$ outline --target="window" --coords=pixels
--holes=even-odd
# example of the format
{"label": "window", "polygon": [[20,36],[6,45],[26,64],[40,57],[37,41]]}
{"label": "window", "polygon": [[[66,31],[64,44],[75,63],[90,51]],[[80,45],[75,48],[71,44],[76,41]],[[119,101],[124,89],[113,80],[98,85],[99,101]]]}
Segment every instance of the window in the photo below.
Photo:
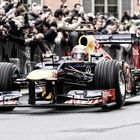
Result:
{"label": "window", "polygon": [[32,3],[36,3],[41,5],[41,0],[32,0]]}
{"label": "window", "polygon": [[42,4],[42,0],[22,0],[20,1],[24,4],[27,4],[36,3],[40,5]]}
{"label": "window", "polygon": [[118,16],[117,9],[117,7],[115,6],[108,6],[108,13],[110,13],[116,17]]}
{"label": "window", "polygon": [[105,9],[105,0],[95,0],[95,16],[98,12],[99,13],[103,14],[105,10],[104,7]]}
{"label": "window", "polygon": [[107,8],[108,6],[107,10],[108,8],[108,13],[114,15],[116,18],[118,15],[118,11],[117,4],[117,0],[108,0],[108,4]]}
{"label": "window", "polygon": [[104,0],[95,0],[95,4],[104,4]]}
{"label": "window", "polygon": [[96,6],[95,9],[95,14],[100,13],[100,14],[104,14],[104,6]]}
{"label": "window", "polygon": [[116,5],[117,4],[117,0],[108,0],[108,4],[115,4]]}
{"label": "window", "polygon": [[118,0],[95,0],[95,4],[94,2],[95,6],[95,10],[94,8],[95,11],[94,12],[95,14],[100,13],[104,14],[105,13],[111,14],[115,16],[116,18],[118,15],[118,6],[117,8],[118,4]]}

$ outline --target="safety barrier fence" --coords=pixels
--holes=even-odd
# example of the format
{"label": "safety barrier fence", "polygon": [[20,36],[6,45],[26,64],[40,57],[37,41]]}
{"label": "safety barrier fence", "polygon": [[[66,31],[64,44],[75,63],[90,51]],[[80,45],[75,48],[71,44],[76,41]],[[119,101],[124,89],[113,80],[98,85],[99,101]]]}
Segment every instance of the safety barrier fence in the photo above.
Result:
{"label": "safety barrier fence", "polygon": [[[30,47],[25,45],[25,44],[18,43],[11,40],[6,37],[7,38],[4,38],[0,37],[0,62],[11,62],[15,63],[18,67],[19,70],[21,74],[23,74],[27,73],[27,64],[30,63]],[[39,58],[37,57],[39,53],[38,49],[35,53],[35,60]]]}

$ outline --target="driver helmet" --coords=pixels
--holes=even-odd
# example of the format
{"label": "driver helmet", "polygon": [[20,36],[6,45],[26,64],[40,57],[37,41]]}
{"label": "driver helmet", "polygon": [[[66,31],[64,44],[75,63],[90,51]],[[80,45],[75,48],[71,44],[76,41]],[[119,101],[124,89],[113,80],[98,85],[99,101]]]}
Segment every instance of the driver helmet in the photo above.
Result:
{"label": "driver helmet", "polygon": [[87,47],[83,45],[76,45],[72,50],[72,58],[79,61],[85,60],[83,61],[87,60],[88,57],[86,56],[88,55],[87,51]]}

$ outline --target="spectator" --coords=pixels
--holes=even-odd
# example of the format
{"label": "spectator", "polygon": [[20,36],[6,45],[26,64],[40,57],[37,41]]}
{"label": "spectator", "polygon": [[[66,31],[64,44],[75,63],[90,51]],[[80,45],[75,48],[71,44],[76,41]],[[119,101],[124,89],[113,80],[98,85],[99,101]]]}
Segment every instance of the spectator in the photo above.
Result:
{"label": "spectator", "polygon": [[43,7],[43,12],[44,14],[48,12],[48,7],[49,6],[45,5]]}
{"label": "spectator", "polygon": [[[58,9],[53,13],[51,8],[49,5],[45,5],[42,7],[36,3],[31,3],[33,4],[28,5],[27,9],[21,4],[19,0],[15,0],[1,4],[2,9],[0,9],[0,25],[1,29],[6,29],[5,35],[8,35],[9,39],[23,45],[26,49],[26,45],[30,46],[31,50],[31,61],[33,61],[35,55],[41,56],[47,54],[48,49],[57,55],[61,57],[65,55],[67,50],[72,50],[78,43],[79,36],[86,33],[91,34],[114,34],[130,32],[137,33],[133,30],[134,26],[132,26],[131,17],[128,12],[124,12],[122,19],[121,19],[118,24],[118,20],[113,16],[109,16],[98,13],[97,15],[93,15],[92,13],[86,14],[81,4],[77,3],[75,4],[73,9],[71,11],[66,3],[61,5],[60,9]],[[118,59],[123,59],[123,57],[117,57],[122,55],[119,55],[116,53],[120,52],[120,46],[111,46],[107,45],[109,46],[109,51],[113,58]],[[77,32],[76,29],[79,28],[81,29],[83,27],[87,27],[91,29],[90,32]],[[139,19],[138,13],[132,17],[134,19]],[[2,37],[4,35],[3,32],[0,32]],[[36,55],[36,49],[39,50]]]}
{"label": "spectator", "polygon": [[65,21],[64,20],[64,15],[62,10],[61,9],[57,9],[54,14],[53,22],[54,20],[57,24],[57,30],[58,30],[56,39],[55,40],[56,45],[54,49],[54,51],[60,58],[65,55],[66,45],[68,42],[68,32],[71,32],[75,30],[81,23],[82,19],[80,18],[77,19],[79,20],[75,23],[73,23],[71,24]]}
{"label": "spectator", "polygon": [[102,21],[99,19],[97,20],[96,20],[95,24],[94,28],[95,26],[96,34],[100,34],[102,29],[103,29]]}
{"label": "spectator", "polygon": [[11,18],[11,16],[14,16],[14,12],[15,12],[17,7],[21,5],[20,1],[18,0],[13,0],[12,2],[8,4],[5,8],[6,16],[9,18]]}
{"label": "spectator", "polygon": [[80,5],[82,4],[76,3],[74,6],[73,12],[73,16],[76,17],[80,17],[78,16],[82,17],[84,13],[84,10],[82,6]]}
{"label": "spectator", "polygon": [[6,22],[5,12],[3,8],[0,8],[0,36],[3,37],[1,36],[6,36],[7,32],[7,30],[9,26]]}
{"label": "spectator", "polygon": [[36,27],[38,30],[40,40],[41,38],[45,40],[47,46],[46,51],[47,51],[51,50],[53,53],[53,47],[54,41],[57,35],[57,24],[54,22],[53,21],[50,25],[48,22],[45,21],[43,22],[38,26],[40,27]]}
{"label": "spectator", "polygon": [[[25,23],[26,24],[29,25],[28,17],[27,16],[27,12],[24,6],[23,5],[19,5],[16,9],[12,9],[14,10],[14,15],[13,12],[11,17],[9,14],[10,19],[8,21],[11,27],[10,32],[9,30],[9,34],[19,37],[21,37],[21,29]],[[13,3],[13,6],[17,6],[14,4],[18,4],[15,2],[19,2],[17,1],[13,1],[16,3]]]}
{"label": "spectator", "polygon": [[32,8],[28,13],[28,18],[30,21],[34,21],[35,23],[36,20],[40,20],[40,17],[42,10],[41,6],[39,6],[34,3],[33,3],[31,7]]}
{"label": "spectator", "polygon": [[131,16],[130,16],[128,11],[125,11],[122,17],[121,22],[126,23],[124,22],[129,22],[131,20]]}
{"label": "spectator", "polygon": [[[135,67],[137,70],[139,67],[140,61],[139,57],[140,53],[140,46],[139,48],[140,42],[140,26],[137,26],[135,31],[135,35],[136,39],[135,37],[135,43],[133,47],[132,48],[133,55],[132,56],[132,60]],[[130,51],[129,50],[129,52],[130,52]],[[130,58],[130,57],[129,56],[129,58]]]}

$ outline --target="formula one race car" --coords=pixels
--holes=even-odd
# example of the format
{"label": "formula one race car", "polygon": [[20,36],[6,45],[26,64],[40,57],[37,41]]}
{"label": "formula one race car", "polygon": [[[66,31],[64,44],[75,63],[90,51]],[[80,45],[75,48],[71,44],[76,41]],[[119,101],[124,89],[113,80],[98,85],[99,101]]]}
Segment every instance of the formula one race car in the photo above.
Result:
{"label": "formula one race car", "polygon": [[[70,56],[64,57],[60,60],[55,60],[55,56],[52,54],[48,55],[49,59],[44,62],[36,64],[33,71],[28,74],[25,81],[28,83],[29,91],[29,95],[28,106],[42,106],[36,101],[41,100],[46,101],[45,106],[43,101],[43,106],[47,107],[62,106],[92,106],[99,105],[103,108],[110,104],[115,103],[116,108],[119,108],[123,106],[125,102],[125,99],[136,96],[140,94],[140,56],[139,54],[140,50],[139,43],[135,43],[135,37],[131,34],[118,34],[116,35],[85,35],[80,37],[79,41],[79,45],[75,46],[72,51]],[[17,106],[24,106],[24,104],[20,104],[17,102],[20,96],[17,91],[19,88],[19,83],[23,80],[19,80],[19,74],[17,69],[15,65],[11,63],[5,63],[0,63],[0,68],[1,74],[0,78],[1,103],[1,107],[6,108],[13,109]],[[102,44],[132,44],[132,55],[131,57],[133,64],[129,65],[124,61],[113,60],[109,54],[105,51]],[[40,93],[36,93],[36,88],[37,86],[41,87],[42,91]],[[13,101],[12,103],[8,103],[8,101]]]}

